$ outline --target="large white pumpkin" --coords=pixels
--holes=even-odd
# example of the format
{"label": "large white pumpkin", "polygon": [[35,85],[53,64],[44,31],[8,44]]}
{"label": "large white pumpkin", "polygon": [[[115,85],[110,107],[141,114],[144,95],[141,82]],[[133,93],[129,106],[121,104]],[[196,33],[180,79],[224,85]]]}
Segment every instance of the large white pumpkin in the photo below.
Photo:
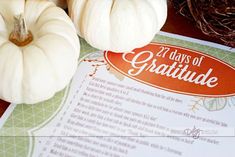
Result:
{"label": "large white pumpkin", "polygon": [[152,40],[155,35],[161,28],[165,22],[167,15],[167,0],[68,0],[68,4],[69,14],[75,25],[77,29],[79,35],[85,39],[88,43],[95,47],[103,50],[122,51],[128,51],[134,48],[141,47],[147,44]]}
{"label": "large white pumpkin", "polygon": [[[25,2],[24,0],[0,0],[0,99],[15,103],[25,103],[30,104],[45,100],[53,96],[58,91],[64,88],[68,84],[76,69],[77,65],[77,61],[80,51],[80,46],[75,27],[70,19],[64,11],[51,2],[39,0],[29,0]],[[27,32],[26,38],[21,37]],[[20,39],[18,42],[17,38]]]}

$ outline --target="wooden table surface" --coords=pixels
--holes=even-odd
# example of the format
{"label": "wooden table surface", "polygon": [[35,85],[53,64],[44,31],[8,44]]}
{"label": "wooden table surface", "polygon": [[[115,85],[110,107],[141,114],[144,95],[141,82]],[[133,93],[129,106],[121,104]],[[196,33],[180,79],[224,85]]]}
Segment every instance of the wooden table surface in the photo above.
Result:
{"label": "wooden table surface", "polygon": [[[208,37],[201,33],[201,32],[193,23],[182,16],[175,12],[174,8],[170,5],[168,7],[168,17],[166,22],[162,30],[163,31],[169,32],[182,35],[191,37],[205,40],[212,41],[219,43],[220,42]],[[1,117],[5,110],[6,110],[10,103],[0,100],[0,117]]]}

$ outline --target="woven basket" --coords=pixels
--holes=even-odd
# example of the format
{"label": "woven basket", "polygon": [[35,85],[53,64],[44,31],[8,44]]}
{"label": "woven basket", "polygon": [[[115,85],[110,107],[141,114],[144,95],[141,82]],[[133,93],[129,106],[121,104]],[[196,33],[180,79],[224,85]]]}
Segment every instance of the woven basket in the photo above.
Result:
{"label": "woven basket", "polygon": [[174,6],[178,11],[181,14],[189,19],[191,19],[195,21],[197,25],[198,28],[205,34],[212,37],[219,39],[225,43],[223,44],[233,47],[235,47],[235,0],[171,0]]}

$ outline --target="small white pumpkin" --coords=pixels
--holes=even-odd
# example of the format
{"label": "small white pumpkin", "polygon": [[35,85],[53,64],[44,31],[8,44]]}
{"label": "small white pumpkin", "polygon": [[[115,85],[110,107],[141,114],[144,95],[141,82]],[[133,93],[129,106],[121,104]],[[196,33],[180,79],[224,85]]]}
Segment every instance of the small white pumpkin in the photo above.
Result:
{"label": "small white pumpkin", "polygon": [[57,6],[62,8],[65,9],[67,8],[67,0],[48,0],[54,2]]}
{"label": "small white pumpkin", "polygon": [[0,99],[15,103],[25,103],[30,104],[39,102],[50,98],[58,91],[63,89],[68,84],[76,69],[77,65],[77,61],[80,51],[80,46],[75,27],[70,19],[64,11],[51,2],[38,0],[27,0],[26,2],[23,0],[0,0]]}
{"label": "small white pumpkin", "polygon": [[167,0],[68,0],[68,4],[69,14],[77,29],[79,35],[85,39],[88,43],[94,47],[104,50],[110,50],[120,52],[124,51],[128,51],[138,47],[141,47],[147,44],[152,40],[155,35],[161,28],[165,22],[167,15]]}

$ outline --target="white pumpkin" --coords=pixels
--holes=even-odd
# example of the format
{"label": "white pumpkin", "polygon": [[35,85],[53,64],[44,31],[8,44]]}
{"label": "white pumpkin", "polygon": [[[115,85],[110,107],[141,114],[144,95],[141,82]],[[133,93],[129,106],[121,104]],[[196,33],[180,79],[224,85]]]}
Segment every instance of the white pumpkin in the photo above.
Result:
{"label": "white pumpkin", "polygon": [[69,82],[75,71],[77,66],[77,60],[79,56],[80,50],[79,40],[77,36],[75,27],[70,19],[64,11],[51,2],[38,0],[29,0],[25,2],[24,0],[0,0],[0,99],[15,103],[25,103],[30,104],[39,102],[50,98],[58,91],[62,90]]}
{"label": "white pumpkin", "polygon": [[85,39],[88,43],[94,47],[104,50],[121,51],[128,51],[138,47],[141,47],[147,44],[152,40],[155,35],[161,28],[165,22],[167,15],[167,0],[68,0],[68,4],[69,14],[77,29],[79,35]]}
{"label": "white pumpkin", "polygon": [[67,8],[67,0],[48,0],[54,2],[57,6],[63,8],[63,9]]}

